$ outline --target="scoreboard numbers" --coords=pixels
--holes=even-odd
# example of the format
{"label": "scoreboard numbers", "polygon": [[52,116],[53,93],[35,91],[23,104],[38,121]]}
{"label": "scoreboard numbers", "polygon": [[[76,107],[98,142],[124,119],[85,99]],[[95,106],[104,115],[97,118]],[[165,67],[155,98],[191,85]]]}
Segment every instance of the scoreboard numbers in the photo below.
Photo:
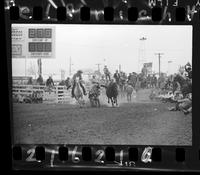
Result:
{"label": "scoreboard numbers", "polygon": [[50,28],[44,28],[46,29],[40,28],[38,29],[30,28],[28,32],[28,37],[31,38],[52,38],[52,29]]}

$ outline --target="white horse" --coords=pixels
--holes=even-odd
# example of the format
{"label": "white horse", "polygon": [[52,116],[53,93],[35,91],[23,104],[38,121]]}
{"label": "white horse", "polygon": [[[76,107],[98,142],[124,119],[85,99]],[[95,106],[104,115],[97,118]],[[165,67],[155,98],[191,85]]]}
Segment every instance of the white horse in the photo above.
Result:
{"label": "white horse", "polygon": [[79,80],[75,80],[74,84],[75,82],[74,95],[74,96],[76,100],[80,106],[81,107],[83,107],[85,104],[85,100],[83,98],[83,93],[81,89]]}

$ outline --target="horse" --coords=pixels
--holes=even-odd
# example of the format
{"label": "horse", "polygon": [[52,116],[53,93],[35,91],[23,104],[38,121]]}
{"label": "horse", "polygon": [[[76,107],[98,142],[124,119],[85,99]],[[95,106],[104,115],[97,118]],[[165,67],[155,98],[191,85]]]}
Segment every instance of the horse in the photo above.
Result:
{"label": "horse", "polygon": [[127,101],[130,102],[131,102],[132,94],[134,90],[133,86],[129,84],[127,84],[125,88],[126,93],[127,97]]}
{"label": "horse", "polygon": [[80,106],[81,107],[83,107],[85,103],[84,99],[83,98],[83,93],[80,86],[80,82],[77,80],[74,81],[75,85],[74,92],[74,96],[76,100]]}
{"label": "horse", "polygon": [[182,92],[184,99],[185,97],[188,93],[192,93],[192,84],[189,79],[186,79],[181,76],[182,75],[177,74],[173,79],[173,93],[175,92],[178,86],[179,83],[180,87],[180,91]]}

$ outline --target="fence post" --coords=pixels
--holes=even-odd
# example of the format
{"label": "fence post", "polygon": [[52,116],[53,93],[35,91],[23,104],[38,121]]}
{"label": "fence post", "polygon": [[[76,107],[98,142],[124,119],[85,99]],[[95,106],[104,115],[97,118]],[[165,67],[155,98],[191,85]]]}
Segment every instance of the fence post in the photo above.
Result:
{"label": "fence post", "polygon": [[58,96],[58,86],[56,86],[56,103],[60,102],[59,101]]}

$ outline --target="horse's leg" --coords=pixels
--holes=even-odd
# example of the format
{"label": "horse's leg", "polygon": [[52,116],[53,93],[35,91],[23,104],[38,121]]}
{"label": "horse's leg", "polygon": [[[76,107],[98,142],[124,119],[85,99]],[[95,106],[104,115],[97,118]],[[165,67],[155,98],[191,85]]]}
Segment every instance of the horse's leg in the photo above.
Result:
{"label": "horse's leg", "polygon": [[118,106],[117,97],[115,99],[116,106]]}
{"label": "horse's leg", "polygon": [[112,107],[114,107],[114,103],[112,97],[111,99]]}
{"label": "horse's leg", "polygon": [[108,98],[108,103],[110,103],[110,98]]}

